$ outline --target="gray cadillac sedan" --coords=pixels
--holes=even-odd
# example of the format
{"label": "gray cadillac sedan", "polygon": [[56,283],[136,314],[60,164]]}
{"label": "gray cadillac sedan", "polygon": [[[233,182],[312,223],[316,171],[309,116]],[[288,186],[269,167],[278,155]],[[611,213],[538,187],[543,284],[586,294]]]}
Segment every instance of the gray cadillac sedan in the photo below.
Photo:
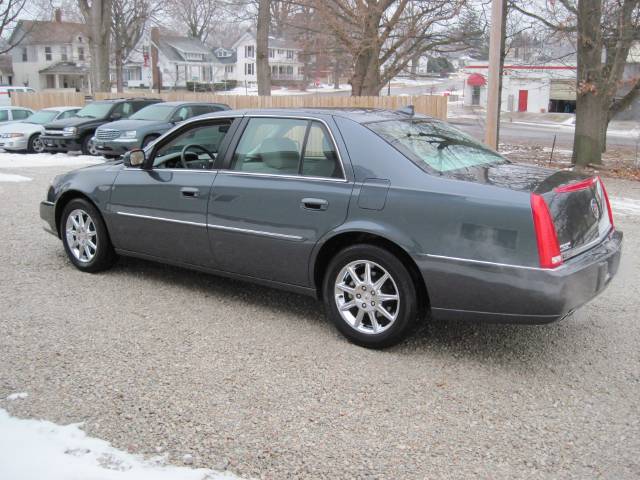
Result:
{"label": "gray cadillac sedan", "polygon": [[367,347],[381,348],[399,342],[425,312],[436,318],[518,323],[547,323],[564,317],[604,290],[617,271],[621,255],[622,233],[616,229],[605,188],[601,178],[513,163],[445,123],[407,111],[302,109],[225,111],[191,119],[174,128],[145,149],[128,152],[122,160],[73,171],[55,178],[39,211],[50,231],[61,239],[70,261],[83,272],[97,272],[110,267],[121,254],[187,267],[317,296],[338,329],[351,341]]}

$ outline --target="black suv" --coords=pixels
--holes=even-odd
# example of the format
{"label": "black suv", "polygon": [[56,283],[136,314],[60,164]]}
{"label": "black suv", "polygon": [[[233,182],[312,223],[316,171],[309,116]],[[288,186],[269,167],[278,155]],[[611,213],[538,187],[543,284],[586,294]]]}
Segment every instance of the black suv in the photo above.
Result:
{"label": "black suv", "polygon": [[99,155],[92,140],[96,129],[103,124],[126,118],[141,109],[151,104],[163,102],[159,99],[147,98],[118,98],[91,102],[77,112],[76,116],[45,125],[45,134],[40,137],[44,145],[44,150],[48,152],[65,152],[77,150],[81,150],[84,155]]}

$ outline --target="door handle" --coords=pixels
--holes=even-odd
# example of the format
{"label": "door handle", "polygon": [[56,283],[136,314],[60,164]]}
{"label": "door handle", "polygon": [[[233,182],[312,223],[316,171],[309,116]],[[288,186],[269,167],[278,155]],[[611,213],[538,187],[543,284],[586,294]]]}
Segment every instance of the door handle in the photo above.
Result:
{"label": "door handle", "polygon": [[314,198],[305,198],[301,200],[301,204],[302,208],[310,210],[317,210],[322,211],[327,210],[329,203],[327,200]]}
{"label": "door handle", "polygon": [[188,187],[184,187],[180,189],[180,191],[183,197],[194,198],[199,196],[199,190],[198,188]]}

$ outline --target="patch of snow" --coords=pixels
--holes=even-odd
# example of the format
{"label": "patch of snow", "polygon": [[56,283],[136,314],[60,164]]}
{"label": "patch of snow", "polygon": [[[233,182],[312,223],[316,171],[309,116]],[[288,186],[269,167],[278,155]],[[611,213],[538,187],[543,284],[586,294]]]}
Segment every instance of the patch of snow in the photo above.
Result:
{"label": "patch of snow", "polygon": [[7,182],[27,182],[32,180],[31,178],[19,175],[12,174],[8,174],[0,173],[0,183]]}
{"label": "patch of snow", "polygon": [[0,152],[0,169],[26,168],[64,166],[82,166],[103,163],[105,158],[86,155],[74,154],[71,153],[67,154],[62,153],[54,154],[47,153],[33,154],[22,154],[16,153]]}
{"label": "patch of snow", "polygon": [[141,457],[114,448],[106,441],[88,436],[75,424],[61,426],[48,421],[31,419],[21,419],[10,416],[5,410],[0,409],[0,478],[5,479],[36,480],[70,480],[74,479],[91,480],[231,480],[239,478],[228,472],[222,473],[207,469],[197,469],[167,465],[164,457],[156,457],[146,460]]}
{"label": "patch of snow", "polygon": [[28,393],[26,392],[18,392],[11,394],[6,397],[6,400],[11,401],[20,399],[24,399],[28,397]]}
{"label": "patch of snow", "polygon": [[640,200],[630,198],[618,197],[610,197],[611,205],[615,215],[630,216],[640,216]]}

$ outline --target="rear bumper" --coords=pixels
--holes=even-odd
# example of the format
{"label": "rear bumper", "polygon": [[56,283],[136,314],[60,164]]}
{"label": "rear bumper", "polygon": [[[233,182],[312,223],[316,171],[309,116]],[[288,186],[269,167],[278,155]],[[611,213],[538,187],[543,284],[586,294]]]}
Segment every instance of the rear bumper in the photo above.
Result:
{"label": "rear bumper", "polygon": [[47,201],[42,201],[40,204],[40,216],[45,223],[44,229],[53,235],[58,236],[56,224],[55,219],[55,204],[51,202]]}
{"label": "rear bumper", "polygon": [[54,152],[58,152],[77,151],[82,149],[80,137],[72,137],[52,136],[42,135],[41,137],[42,143],[43,141],[45,151]]}
{"label": "rear bumper", "polygon": [[442,319],[464,319],[503,323],[548,323],[563,318],[592,299],[603,291],[617,272],[621,256],[623,233],[614,230],[604,242],[555,269],[545,269],[496,264],[423,255],[419,257],[419,265],[429,292],[433,316]]}

